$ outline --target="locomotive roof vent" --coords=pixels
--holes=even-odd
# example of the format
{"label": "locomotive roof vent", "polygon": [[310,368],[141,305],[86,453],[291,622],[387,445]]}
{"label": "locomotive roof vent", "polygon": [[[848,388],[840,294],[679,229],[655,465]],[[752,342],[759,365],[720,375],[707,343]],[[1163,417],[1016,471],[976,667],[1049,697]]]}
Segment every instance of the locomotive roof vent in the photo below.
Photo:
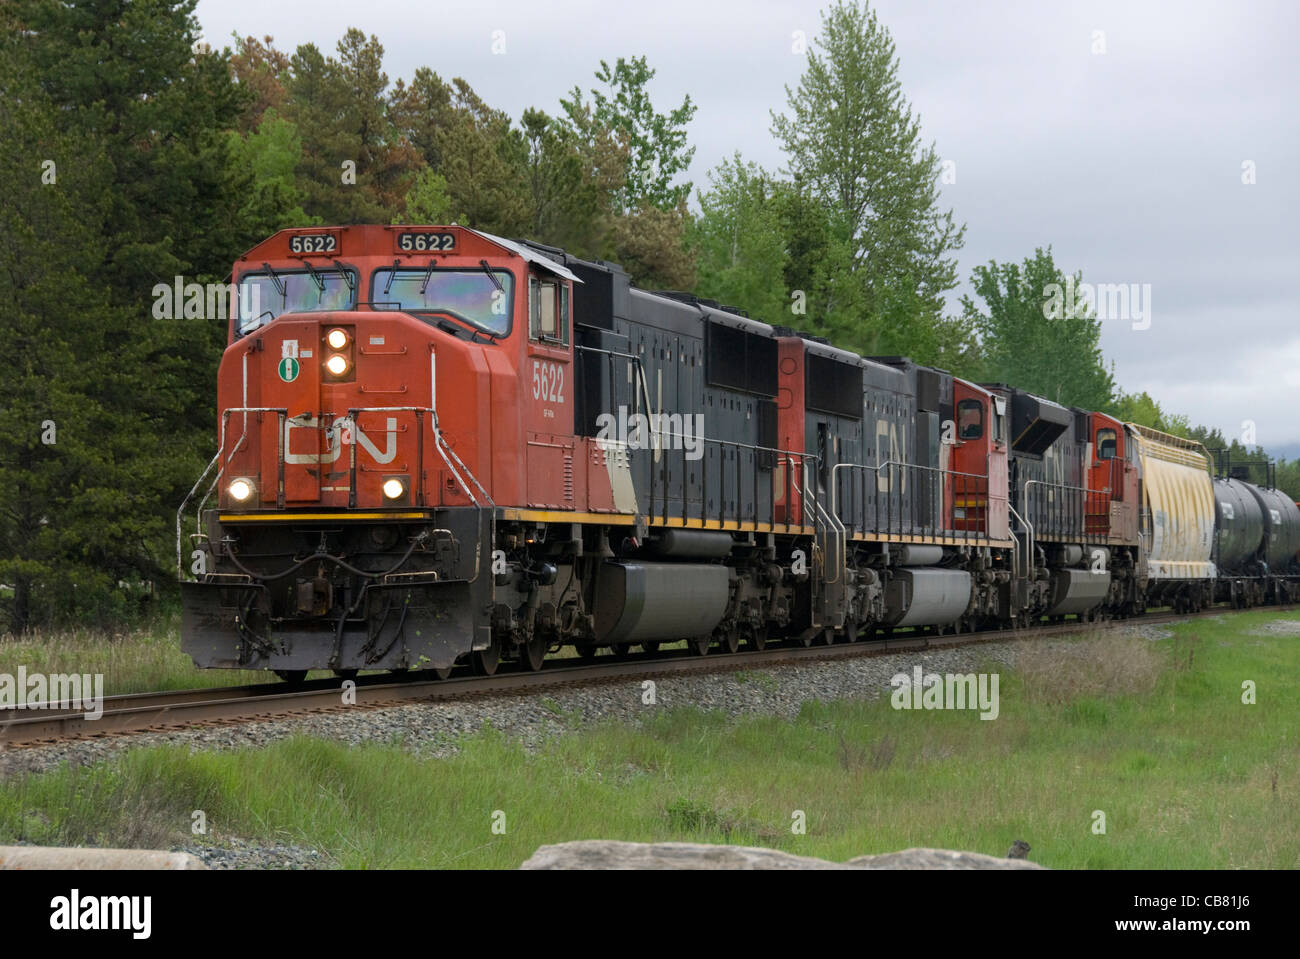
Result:
{"label": "locomotive roof vent", "polygon": [[1055,403],[1018,390],[1012,394],[1010,434],[1013,438],[1012,449],[1017,452],[1030,455],[1041,455],[1071,425],[1072,415],[1070,411]]}
{"label": "locomotive roof vent", "polygon": [[716,310],[733,314],[746,318],[750,318],[748,311],[721,303],[713,299],[703,298],[689,292],[669,290],[653,290],[654,295],[660,296],[695,305],[700,305]]}

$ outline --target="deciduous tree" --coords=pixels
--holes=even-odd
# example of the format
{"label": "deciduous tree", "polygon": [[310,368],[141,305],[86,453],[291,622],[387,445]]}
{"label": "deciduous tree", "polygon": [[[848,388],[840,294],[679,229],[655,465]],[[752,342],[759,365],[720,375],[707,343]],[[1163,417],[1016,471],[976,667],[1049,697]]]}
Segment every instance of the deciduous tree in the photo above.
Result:
{"label": "deciduous tree", "polygon": [[[819,290],[820,309],[833,310],[836,302],[858,302],[859,316],[849,324],[861,328],[852,340],[867,345],[888,343],[899,326],[941,324],[945,293],[957,284],[955,253],[963,245],[964,229],[941,207],[937,180],[941,164],[934,145],[921,141],[920,121],[901,92],[894,41],[867,5],[841,0],[824,12],[815,47],[808,52],[805,71],[795,90],[787,87],[788,113],[773,113],[772,130],[784,150],[806,212],[824,219],[815,232],[814,250],[847,254],[847,260],[826,265],[823,273],[837,277],[837,289]],[[839,319],[828,315],[825,325],[847,332]],[[852,291],[838,288],[846,283],[858,288]]]}

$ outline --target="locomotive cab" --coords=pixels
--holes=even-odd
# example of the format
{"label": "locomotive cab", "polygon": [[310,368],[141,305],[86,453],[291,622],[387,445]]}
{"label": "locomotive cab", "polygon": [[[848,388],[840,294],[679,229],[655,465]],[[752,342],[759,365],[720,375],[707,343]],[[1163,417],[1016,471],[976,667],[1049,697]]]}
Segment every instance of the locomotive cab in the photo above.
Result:
{"label": "locomotive cab", "polygon": [[200,665],[273,668],[289,676],[326,662],[337,670],[451,666],[456,659],[487,644],[487,628],[472,612],[490,605],[489,553],[479,547],[490,535],[494,502],[574,505],[562,462],[573,457],[570,320],[573,276],[563,267],[505,240],[457,227],[366,226],[283,231],[246,253],[235,265],[229,340],[218,375],[218,453],[184,507],[198,502],[191,571],[199,581],[185,584],[185,647]]}

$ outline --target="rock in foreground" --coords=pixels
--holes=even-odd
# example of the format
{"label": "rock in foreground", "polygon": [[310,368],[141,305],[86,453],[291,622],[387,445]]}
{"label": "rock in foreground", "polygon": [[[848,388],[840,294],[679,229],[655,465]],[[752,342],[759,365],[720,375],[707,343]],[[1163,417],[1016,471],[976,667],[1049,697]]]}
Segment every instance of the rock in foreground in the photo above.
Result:
{"label": "rock in foreground", "polygon": [[919,847],[892,853],[859,856],[847,861],[844,865],[850,868],[875,869],[925,869],[930,870],[1043,869],[1048,868],[1021,858],[1002,858],[971,852]]}
{"label": "rock in foreground", "polygon": [[187,853],[131,849],[110,849],[75,847],[0,846],[0,870],[154,870],[202,870],[207,868],[201,860]]}
{"label": "rock in foreground", "polygon": [[650,870],[687,869],[729,870],[772,869],[1041,869],[1046,867],[1021,859],[1006,859],[976,853],[924,848],[915,848],[889,854],[860,856],[843,863],[801,856],[765,848],[673,842],[651,844],[606,840],[582,840],[540,847],[520,868],[528,870],[568,869],[613,870],[644,869]]}

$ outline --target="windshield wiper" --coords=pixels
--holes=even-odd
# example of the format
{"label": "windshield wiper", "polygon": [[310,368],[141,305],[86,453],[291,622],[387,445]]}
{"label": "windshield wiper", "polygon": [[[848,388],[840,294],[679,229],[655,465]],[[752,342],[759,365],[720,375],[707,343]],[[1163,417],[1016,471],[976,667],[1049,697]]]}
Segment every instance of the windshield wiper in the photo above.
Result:
{"label": "windshield wiper", "polygon": [[435,268],[435,261],[431,259],[430,263],[426,272],[420,288],[420,293],[422,297],[425,295],[426,288],[430,281]]}
{"label": "windshield wiper", "polygon": [[480,264],[483,270],[492,282],[498,292],[503,293],[505,292],[504,288],[500,281],[495,275],[488,263],[486,259],[481,259]]}
{"label": "windshield wiper", "polygon": [[325,293],[325,282],[309,262],[304,259],[303,264],[318,287],[321,294]]}
{"label": "windshield wiper", "polygon": [[350,272],[345,265],[335,258],[331,260],[340,273],[351,293],[355,290],[354,282]]}
{"label": "windshield wiper", "polygon": [[384,290],[384,294],[388,295],[393,281],[396,276],[398,268],[401,262],[400,259],[395,259],[386,284]]}
{"label": "windshield wiper", "polygon": [[272,279],[280,296],[284,298],[286,294],[284,284],[278,275],[268,262],[263,263],[264,268]]}
{"label": "windshield wiper", "polygon": [[[464,325],[465,331],[471,333],[471,341],[477,341],[477,337],[481,335],[488,337],[489,341],[495,343],[499,334],[484,329],[472,320],[449,308],[442,307],[430,312],[436,315],[446,316]],[[462,330],[461,326],[455,329]]]}

